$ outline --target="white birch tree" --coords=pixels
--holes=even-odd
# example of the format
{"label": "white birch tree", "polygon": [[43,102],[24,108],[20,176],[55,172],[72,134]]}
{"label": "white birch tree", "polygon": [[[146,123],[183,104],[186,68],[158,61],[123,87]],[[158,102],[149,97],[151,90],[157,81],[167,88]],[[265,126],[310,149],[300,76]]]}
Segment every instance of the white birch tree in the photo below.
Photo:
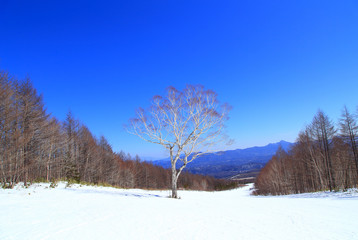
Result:
{"label": "white birch tree", "polygon": [[[213,147],[220,142],[226,141],[224,131],[224,122],[228,119],[228,115],[230,108],[227,104],[219,104],[216,93],[211,90],[205,90],[203,86],[196,86],[188,85],[183,91],[179,91],[173,87],[168,87],[166,96],[155,96],[148,110],[139,109],[136,113],[136,117],[130,120],[130,124],[126,127],[128,132],[135,135],[148,142],[161,145],[169,152],[171,162],[172,174],[172,182],[171,186],[172,190],[172,198],[177,198],[177,184],[178,178],[185,167],[201,155],[214,151]],[[177,165],[178,161],[182,163]]]}

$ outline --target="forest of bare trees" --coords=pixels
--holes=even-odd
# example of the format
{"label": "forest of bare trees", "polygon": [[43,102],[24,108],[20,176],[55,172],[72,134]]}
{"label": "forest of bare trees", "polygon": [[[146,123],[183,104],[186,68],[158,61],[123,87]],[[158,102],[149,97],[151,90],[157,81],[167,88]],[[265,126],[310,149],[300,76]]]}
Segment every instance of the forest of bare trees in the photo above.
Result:
{"label": "forest of bare trees", "polygon": [[344,106],[338,126],[333,123],[325,113],[319,110],[309,125],[304,130],[300,132],[296,143],[289,152],[279,149],[276,154],[266,165],[261,171],[255,182],[256,194],[270,194],[275,195],[318,191],[323,190],[341,190],[357,186],[358,182],[358,161],[357,146],[358,128],[357,124],[358,110],[357,114],[353,114]]}
{"label": "forest of bare trees", "polygon": [[[12,187],[20,181],[26,184],[36,181],[52,181],[64,180],[76,182],[84,182],[98,184],[108,184],[119,187],[130,188],[168,189],[171,181],[170,171],[147,162],[140,161],[139,156],[133,157],[123,152],[116,153],[103,135],[99,139],[93,135],[87,127],[74,117],[72,113],[68,113],[66,119],[62,122],[51,116],[46,110],[42,96],[38,94],[30,79],[18,80],[12,77],[6,72],[0,71],[0,186],[5,187]],[[232,185],[232,183],[214,178],[184,173],[178,187],[202,190],[220,190]]]}

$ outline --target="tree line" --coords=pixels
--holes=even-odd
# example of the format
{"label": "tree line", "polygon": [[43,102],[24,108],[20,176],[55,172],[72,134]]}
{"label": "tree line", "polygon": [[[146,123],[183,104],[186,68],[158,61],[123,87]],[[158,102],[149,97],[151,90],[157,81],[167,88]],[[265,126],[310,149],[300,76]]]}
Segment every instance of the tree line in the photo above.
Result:
{"label": "tree line", "polygon": [[[133,157],[123,152],[115,153],[104,135],[98,138],[70,112],[67,115],[66,119],[62,122],[47,113],[42,95],[38,94],[30,79],[19,80],[11,76],[6,71],[0,71],[0,186],[5,187],[12,187],[19,182],[30,183],[34,181],[49,181],[65,180],[75,182],[84,182],[98,184],[107,184],[120,187],[127,188],[168,189],[171,181],[171,175],[169,170],[146,162],[142,162],[138,156]],[[233,183],[209,177],[185,173],[178,186],[184,188],[202,190],[218,190],[230,187]]]}
{"label": "tree line", "polygon": [[357,123],[358,117],[358,107],[357,114],[353,114],[344,106],[341,116],[336,126],[332,121],[323,111],[319,110],[314,117],[311,123],[300,132],[296,142],[290,151],[285,152],[281,147],[277,152],[261,171],[255,182],[256,194],[269,194],[276,195],[297,193],[310,192],[324,190],[338,190],[356,187],[358,183],[358,154],[357,147],[358,127]]}

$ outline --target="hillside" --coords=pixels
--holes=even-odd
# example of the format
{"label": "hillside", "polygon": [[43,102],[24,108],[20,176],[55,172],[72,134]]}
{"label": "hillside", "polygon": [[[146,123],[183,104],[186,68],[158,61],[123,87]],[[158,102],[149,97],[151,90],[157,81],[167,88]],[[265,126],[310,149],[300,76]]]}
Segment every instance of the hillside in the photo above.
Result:
{"label": "hillside", "polygon": [[[191,173],[207,175],[219,178],[240,178],[241,176],[248,177],[255,176],[259,171],[272,157],[280,146],[287,151],[293,144],[285,141],[281,141],[276,143],[272,143],[265,146],[242,149],[231,150],[207,154],[196,159],[187,166],[186,171]],[[151,163],[167,168],[171,168],[170,158],[165,159],[154,161]]]}
{"label": "hillside", "polygon": [[215,192],[179,191],[180,200],[167,198],[169,191],[149,191],[134,189],[120,189],[74,185],[65,189],[65,183],[60,183],[56,189],[48,188],[50,184],[36,184],[28,188],[0,189],[0,204],[2,211],[0,218],[0,239],[9,240],[30,240],[63,239],[67,240],[118,239],[241,239],[262,240],[273,239],[277,240],[330,239],[344,240],[353,239],[358,239],[358,230],[356,221],[358,196],[357,189],[350,192],[326,193],[316,193],[275,197],[250,196],[250,186],[229,191]]}

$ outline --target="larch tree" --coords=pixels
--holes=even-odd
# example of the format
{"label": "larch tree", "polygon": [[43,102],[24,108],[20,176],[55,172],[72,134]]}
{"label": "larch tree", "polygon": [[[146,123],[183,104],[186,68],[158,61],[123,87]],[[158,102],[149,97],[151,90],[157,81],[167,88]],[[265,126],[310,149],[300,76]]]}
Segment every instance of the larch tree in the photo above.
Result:
{"label": "larch tree", "polygon": [[219,104],[216,93],[211,90],[205,90],[203,86],[198,86],[188,85],[182,92],[173,87],[167,88],[166,96],[154,96],[149,110],[139,109],[136,113],[136,117],[132,119],[127,127],[128,132],[135,135],[148,142],[161,145],[169,152],[171,163],[171,180],[172,198],[177,198],[177,183],[180,175],[187,164],[193,161],[201,155],[214,151],[213,147],[220,142],[226,142],[224,131],[224,124],[227,119],[230,108],[229,104]]}
{"label": "larch tree", "polygon": [[56,118],[52,117],[48,122],[48,123],[45,128],[45,136],[46,134],[45,140],[42,145],[45,150],[46,154],[46,181],[50,181],[51,179],[51,173],[53,169],[53,166],[56,154],[63,145],[63,135],[61,132],[61,128],[60,123]]}
{"label": "larch tree", "polygon": [[71,111],[70,110],[67,114],[66,120],[63,123],[63,129],[65,133],[65,155],[65,174],[67,179],[71,181],[79,181],[80,179],[80,171],[78,161],[79,160],[78,153],[78,143],[79,121],[75,119]]}
{"label": "larch tree", "polygon": [[358,126],[355,117],[349,112],[346,106],[345,105],[341,116],[340,123],[340,127],[341,135],[346,142],[350,145],[352,152],[352,154],[356,168],[357,174],[358,176],[358,153],[357,146]]}
{"label": "larch tree", "polygon": [[18,132],[13,130],[14,129],[13,125],[17,117],[13,102],[15,98],[15,93],[12,88],[11,80],[8,73],[0,71],[0,160],[1,182],[2,184],[8,183],[12,187],[19,177],[18,170],[18,165],[15,157],[16,155],[13,147],[17,142],[13,141]]}
{"label": "larch tree", "polygon": [[[33,86],[30,79],[24,79],[26,80],[20,83],[17,89],[19,97],[19,112],[20,110],[19,120],[17,124],[20,134],[21,145],[20,156],[21,156],[24,174],[24,181],[26,186],[30,174],[35,174],[33,167],[36,161],[42,161],[39,155],[41,146],[45,139],[44,130],[48,120],[49,115],[46,112],[43,101],[42,95],[39,95],[36,90]],[[31,179],[34,177],[29,178]]]}
{"label": "larch tree", "polygon": [[319,145],[324,162],[326,176],[328,180],[328,186],[331,192],[335,187],[335,182],[333,170],[331,153],[332,149],[332,139],[334,138],[336,131],[333,124],[329,118],[325,113],[320,110],[319,109],[317,113],[314,117],[313,121],[311,125],[311,130],[315,140]]}

